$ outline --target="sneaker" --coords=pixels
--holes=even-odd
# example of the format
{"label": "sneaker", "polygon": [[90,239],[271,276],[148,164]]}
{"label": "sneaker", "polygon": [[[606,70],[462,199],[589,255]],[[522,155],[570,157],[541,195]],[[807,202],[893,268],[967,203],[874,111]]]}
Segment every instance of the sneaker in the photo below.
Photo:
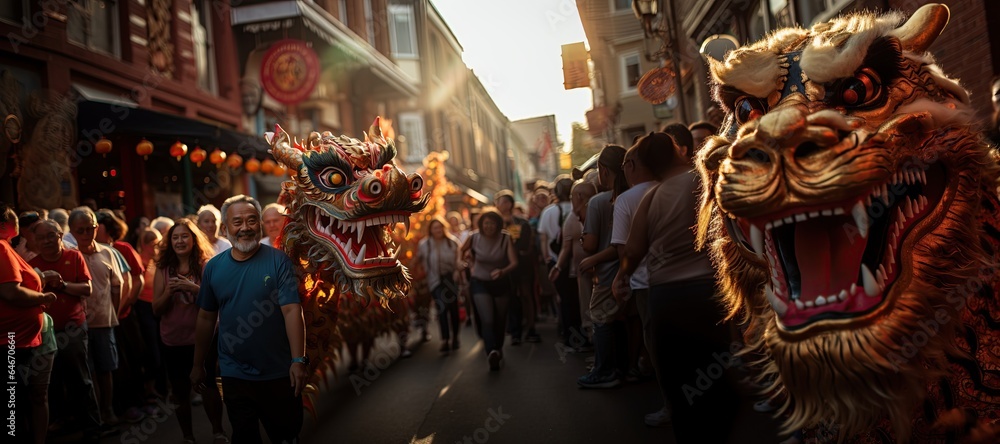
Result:
{"label": "sneaker", "polygon": [[603,388],[613,388],[621,385],[621,381],[616,372],[602,376],[592,372],[579,378],[577,381],[578,385],[583,388],[592,388],[596,389]]}
{"label": "sneaker", "polygon": [[541,337],[535,332],[529,332],[526,337],[525,339],[527,342],[536,343],[540,343],[541,341]]}
{"label": "sneaker", "polygon": [[647,426],[656,427],[660,427],[668,425],[671,423],[671,412],[669,408],[665,407],[656,412],[649,414],[645,415],[644,421]]}
{"label": "sneaker", "polygon": [[459,349],[460,345],[460,343],[458,339],[454,339],[452,342],[452,347],[451,345],[452,350],[456,350]]}
{"label": "sneaker", "polygon": [[191,405],[194,406],[198,406],[202,405],[203,401],[203,399],[201,395],[196,393],[195,395],[191,397]]}
{"label": "sneaker", "polygon": [[167,415],[157,406],[148,404],[141,408],[142,412],[148,417],[160,419]]}
{"label": "sneaker", "polygon": [[441,352],[447,353],[451,348],[448,341],[443,341],[439,350]]}
{"label": "sneaker", "polygon": [[769,401],[771,400],[763,400],[757,402],[753,405],[753,409],[757,412],[764,413],[770,412],[778,408]]}
{"label": "sneaker", "polygon": [[511,341],[511,345],[513,346],[517,346],[521,345],[522,341],[520,337],[512,337]]}
{"label": "sneaker", "polygon": [[489,353],[488,358],[489,367],[491,371],[499,370],[500,366],[501,356],[498,350],[494,350]]}
{"label": "sneaker", "polygon": [[635,383],[640,381],[641,377],[640,372],[634,368],[629,370],[625,377],[625,382],[631,383]]}
{"label": "sneaker", "polygon": [[125,413],[122,418],[125,422],[132,423],[136,423],[145,419],[146,415],[139,409],[135,407],[130,407]]}
{"label": "sneaker", "polygon": [[121,433],[120,428],[116,425],[101,425],[99,431],[99,437],[102,438],[117,435]]}
{"label": "sneaker", "polygon": [[408,358],[412,356],[412,352],[408,349],[403,349],[401,353],[401,358]]}

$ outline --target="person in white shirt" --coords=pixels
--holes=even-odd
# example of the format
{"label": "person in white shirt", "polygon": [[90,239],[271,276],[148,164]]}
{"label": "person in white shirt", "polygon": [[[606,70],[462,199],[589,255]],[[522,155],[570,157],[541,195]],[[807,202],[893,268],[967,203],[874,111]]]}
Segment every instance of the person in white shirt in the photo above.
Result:
{"label": "person in white shirt", "polygon": [[[669,150],[672,144],[670,136],[660,132],[652,132],[638,140],[627,152],[621,167],[631,187],[619,196],[614,205],[614,220],[611,240],[611,244],[616,247],[621,260],[625,260],[625,245],[628,239],[633,217],[647,192],[656,184],[656,177],[650,169],[650,151],[655,150]],[[648,350],[652,350],[650,332],[650,317],[648,307],[649,287],[645,256],[628,279],[625,275],[625,267],[620,267],[613,286],[617,300],[625,300],[631,298],[636,306],[640,323],[634,326],[634,318],[627,318],[626,322],[629,333],[629,364],[635,366],[643,342]],[[659,411],[646,416],[646,424],[652,426],[660,426],[668,424],[670,420],[670,410],[665,399],[664,407]],[[641,328],[641,336],[637,334]]]}
{"label": "person in white shirt", "polygon": [[106,425],[115,425],[118,420],[112,409],[112,403],[114,386],[112,372],[118,369],[118,347],[114,329],[119,323],[118,317],[123,289],[123,275],[112,249],[96,242],[98,225],[95,213],[87,207],[78,207],[70,212],[69,226],[91,274],[92,293],[86,300],[87,332],[88,350],[95,375],[96,384],[94,386],[101,411],[101,421]]}
{"label": "person in white shirt", "polygon": [[[284,225],[285,219],[285,207],[277,203],[272,203],[265,206],[262,212],[262,219],[264,230],[266,236],[260,242],[265,245],[274,246],[272,240],[278,237]],[[280,245],[275,247],[281,249]]]}
{"label": "person in white shirt", "polygon": [[209,204],[200,207],[197,213],[197,224],[199,228],[206,236],[214,249],[214,254],[218,254],[231,248],[232,244],[226,239],[218,236],[219,226],[219,222],[221,219],[221,212],[213,205]]}
{"label": "person in white shirt", "polygon": [[541,214],[538,229],[542,249],[547,265],[546,271],[551,275],[555,269],[556,279],[553,281],[559,302],[559,332],[564,344],[571,347],[580,345],[581,341],[585,336],[581,330],[582,321],[580,315],[578,290],[575,277],[571,277],[569,267],[562,268],[557,263],[563,242],[562,229],[566,221],[573,213],[573,209],[570,197],[573,181],[569,175],[561,175],[556,178],[554,188],[557,202],[545,208]]}

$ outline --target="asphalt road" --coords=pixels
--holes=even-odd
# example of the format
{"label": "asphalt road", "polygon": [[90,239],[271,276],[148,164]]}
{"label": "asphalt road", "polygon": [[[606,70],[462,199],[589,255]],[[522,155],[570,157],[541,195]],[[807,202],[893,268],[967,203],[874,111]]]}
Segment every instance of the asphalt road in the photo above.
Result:
{"label": "asphalt road", "polygon": [[[585,373],[587,354],[568,354],[555,344],[555,324],[542,322],[538,329],[544,339],[541,344],[505,345],[505,365],[498,371],[490,373],[482,347],[471,328],[462,328],[462,348],[447,355],[440,353],[435,323],[430,342],[411,344],[413,357],[397,360],[399,349],[386,340],[381,341],[368,366],[355,373],[340,368],[337,379],[319,400],[315,418],[306,413],[301,439],[303,443],[416,443],[674,443],[671,427],[653,428],[643,425],[643,415],[659,409],[659,395],[653,379],[606,390],[578,389],[574,380]],[[123,434],[103,438],[102,444],[123,443],[180,443],[181,434],[174,417],[161,420],[150,418],[134,425],[123,425]],[[750,406],[755,399],[749,398],[742,405],[738,428],[742,431],[736,443],[776,443],[773,421],[768,415],[753,412]],[[192,412],[197,441],[203,443],[213,442],[204,410],[197,406]],[[226,430],[232,431],[227,419]]]}

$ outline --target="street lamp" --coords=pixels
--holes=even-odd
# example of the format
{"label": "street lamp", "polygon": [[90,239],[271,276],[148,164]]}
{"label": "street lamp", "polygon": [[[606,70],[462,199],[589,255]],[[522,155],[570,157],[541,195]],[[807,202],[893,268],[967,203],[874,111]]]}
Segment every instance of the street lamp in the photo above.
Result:
{"label": "street lamp", "polygon": [[646,37],[651,37],[653,34],[653,21],[658,13],[658,9],[659,5],[657,0],[633,0],[632,5],[632,9],[637,18],[642,21]]}
{"label": "street lamp", "polygon": [[666,0],[667,8],[665,20],[656,23],[660,10],[659,6],[660,0],[632,0],[632,8],[636,17],[642,24],[645,35],[644,43],[648,45],[651,39],[655,37],[659,42],[659,48],[654,52],[650,52],[647,45],[645,53],[646,59],[652,62],[659,62],[663,66],[669,63],[672,69],[675,85],[675,92],[680,110],[680,118],[684,123],[688,123],[680,66],[679,48],[675,22],[675,10],[673,6],[673,0]]}

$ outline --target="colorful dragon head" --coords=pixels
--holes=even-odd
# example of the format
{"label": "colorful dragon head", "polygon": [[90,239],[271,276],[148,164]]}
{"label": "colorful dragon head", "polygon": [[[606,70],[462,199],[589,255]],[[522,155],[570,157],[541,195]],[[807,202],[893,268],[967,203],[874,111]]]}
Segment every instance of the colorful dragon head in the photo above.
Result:
{"label": "colorful dragon head", "polygon": [[[780,29],[761,41],[730,52],[722,61],[710,60],[715,98],[728,114],[719,135],[709,139],[698,153],[698,166],[705,183],[699,218],[699,243],[710,244],[731,316],[741,315],[749,322],[748,345],[766,356],[764,374],[778,376],[774,389],[788,394],[784,408],[788,431],[830,422],[848,437],[887,417],[900,440],[906,441],[914,408],[919,406],[928,381],[947,366],[944,357],[956,353],[953,345],[963,305],[951,301],[969,294],[970,282],[983,283],[991,259],[980,243],[980,201],[996,190],[998,174],[994,155],[975,131],[968,93],[937,67],[927,49],[948,23],[949,11],[944,5],[925,5],[906,22],[901,14],[853,14],[811,27]],[[937,328],[912,353],[903,346],[930,322]]]}
{"label": "colorful dragon head", "polygon": [[267,135],[273,157],[289,169],[291,177],[283,186],[289,220],[282,232],[282,246],[293,258],[303,262],[305,272],[346,294],[352,294],[367,301],[403,297],[409,289],[410,279],[407,270],[397,259],[399,248],[390,235],[397,223],[403,223],[408,231],[410,214],[421,211],[427,203],[427,197],[423,192],[423,179],[417,174],[405,175],[395,164],[396,149],[392,140],[382,136],[378,117],[362,141],[345,136],[335,136],[329,132],[313,132],[303,141],[292,140],[279,126],[274,133]]}

